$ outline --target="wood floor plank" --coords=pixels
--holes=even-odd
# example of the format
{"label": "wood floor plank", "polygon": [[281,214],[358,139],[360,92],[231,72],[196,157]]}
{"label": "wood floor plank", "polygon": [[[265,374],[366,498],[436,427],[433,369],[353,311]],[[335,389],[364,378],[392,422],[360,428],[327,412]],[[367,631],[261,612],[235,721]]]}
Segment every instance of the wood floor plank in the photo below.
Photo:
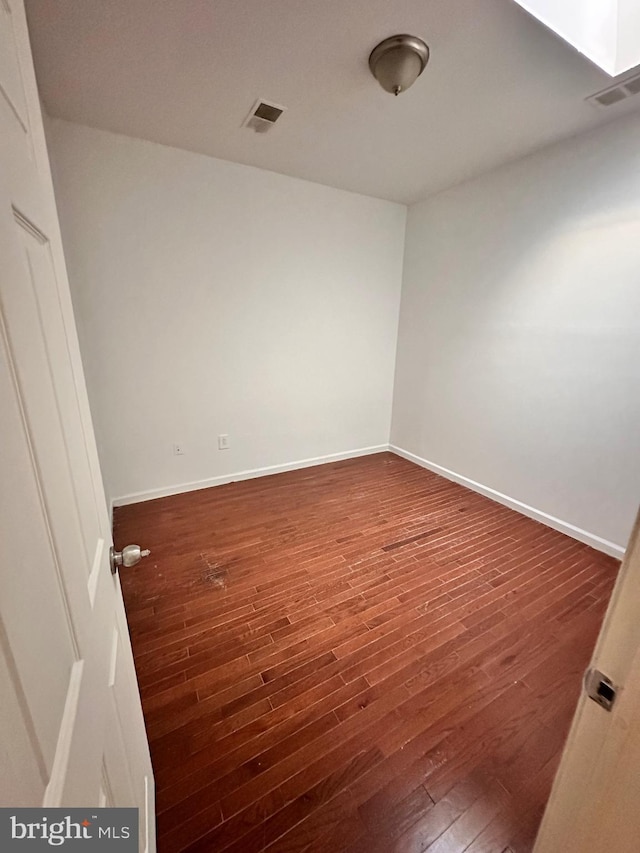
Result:
{"label": "wood floor plank", "polygon": [[314,741],[307,727],[331,714],[337,718],[332,708],[364,688],[360,684],[354,682],[339,688],[316,702],[306,702],[296,713],[294,708],[285,705],[230,734],[221,741],[215,741],[215,750],[205,748],[194,755],[195,761],[181,763],[180,769],[160,780],[161,785],[158,789],[158,811],[176,807],[180,817],[191,811],[199,796],[204,795],[208,801],[220,788],[227,794],[241,778],[241,782],[248,781],[243,775],[246,763],[250,763],[250,779],[257,774],[256,764],[264,768],[269,766],[263,759],[264,752],[280,744],[285,756],[290,749],[291,740],[303,735],[310,748]]}
{"label": "wood floor plank", "polygon": [[345,853],[440,853],[466,850],[470,853],[530,852],[618,566],[615,560],[388,452],[118,508],[114,512],[114,537],[119,547],[136,540],[152,550],[152,557],[121,576],[156,779],[159,853],[206,851],[292,853],[322,849]]}

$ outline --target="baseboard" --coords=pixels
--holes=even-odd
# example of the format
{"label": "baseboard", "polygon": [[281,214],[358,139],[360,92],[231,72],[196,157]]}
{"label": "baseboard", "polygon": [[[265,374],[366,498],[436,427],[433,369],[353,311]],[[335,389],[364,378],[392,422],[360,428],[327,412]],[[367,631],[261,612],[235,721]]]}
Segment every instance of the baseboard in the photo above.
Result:
{"label": "baseboard", "polygon": [[338,461],[389,451],[422,467],[485,496],[613,557],[620,559],[624,556],[625,548],[528,505],[518,500],[394,445],[383,444],[374,446],[300,460],[283,464],[251,469],[202,480],[134,493],[112,499],[110,509],[112,518],[114,507],[127,505],[216,486],[238,481],[272,475]]}
{"label": "baseboard", "polygon": [[537,509],[430,461],[422,458],[410,452],[391,444],[389,450],[399,456],[420,466],[494,500],[529,517],[613,557],[620,559],[624,556],[625,548]]}
{"label": "baseboard", "polygon": [[186,483],[135,493],[112,499],[111,508],[136,503],[226,484],[233,482],[261,477],[305,468],[328,463],[389,451],[389,444],[368,447],[315,457],[282,464],[241,471],[198,481]]}

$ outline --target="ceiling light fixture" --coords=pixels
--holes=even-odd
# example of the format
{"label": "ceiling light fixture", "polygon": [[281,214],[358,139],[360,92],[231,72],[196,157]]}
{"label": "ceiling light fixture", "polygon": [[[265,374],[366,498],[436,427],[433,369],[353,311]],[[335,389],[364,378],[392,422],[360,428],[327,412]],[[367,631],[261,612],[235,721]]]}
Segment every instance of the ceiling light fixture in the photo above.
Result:
{"label": "ceiling light fixture", "polygon": [[384,40],[374,48],[369,57],[369,65],[371,72],[385,91],[392,93],[396,96],[410,87],[420,75],[429,61],[429,48],[423,40],[415,36],[402,34],[390,37]]}

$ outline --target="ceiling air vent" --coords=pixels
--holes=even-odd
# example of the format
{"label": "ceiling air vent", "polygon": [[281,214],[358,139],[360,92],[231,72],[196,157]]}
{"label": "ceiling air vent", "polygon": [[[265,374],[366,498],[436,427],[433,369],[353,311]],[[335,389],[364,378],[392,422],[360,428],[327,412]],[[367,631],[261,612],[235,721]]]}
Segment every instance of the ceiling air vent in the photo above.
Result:
{"label": "ceiling air vent", "polygon": [[254,105],[244,122],[243,126],[250,128],[259,133],[268,132],[280,117],[286,108],[276,104],[259,99]]}
{"label": "ceiling air vent", "polygon": [[585,100],[599,108],[604,108],[609,107],[626,99],[640,93],[640,73],[636,72],[633,76],[621,81],[610,87],[588,97]]}

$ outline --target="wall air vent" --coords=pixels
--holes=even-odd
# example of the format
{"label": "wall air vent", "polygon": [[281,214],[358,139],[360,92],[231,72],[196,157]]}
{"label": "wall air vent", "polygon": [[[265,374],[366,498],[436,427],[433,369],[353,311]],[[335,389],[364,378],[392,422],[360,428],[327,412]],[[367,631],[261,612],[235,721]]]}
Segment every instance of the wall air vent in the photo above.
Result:
{"label": "wall air vent", "polygon": [[607,108],[640,93],[640,73],[635,72],[632,76],[586,98],[585,100],[590,103],[599,108]]}
{"label": "wall air vent", "polygon": [[252,108],[249,114],[243,123],[243,126],[250,128],[259,133],[264,133],[271,129],[271,128],[281,116],[286,108],[282,106],[260,99],[258,99]]}

